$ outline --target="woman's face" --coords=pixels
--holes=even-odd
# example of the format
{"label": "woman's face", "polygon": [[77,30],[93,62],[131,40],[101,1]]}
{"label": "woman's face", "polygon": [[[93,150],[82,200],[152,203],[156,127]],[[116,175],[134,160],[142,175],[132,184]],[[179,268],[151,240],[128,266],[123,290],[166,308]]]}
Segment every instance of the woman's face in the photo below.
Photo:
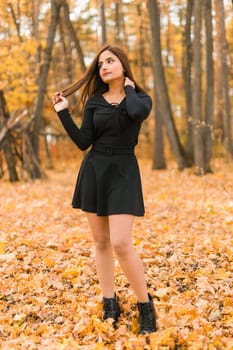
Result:
{"label": "woman's face", "polygon": [[110,51],[106,50],[100,54],[98,62],[99,72],[99,74],[103,82],[107,84],[112,82],[113,81],[119,79],[123,80],[122,79],[124,76],[124,72],[123,67],[119,58]]}

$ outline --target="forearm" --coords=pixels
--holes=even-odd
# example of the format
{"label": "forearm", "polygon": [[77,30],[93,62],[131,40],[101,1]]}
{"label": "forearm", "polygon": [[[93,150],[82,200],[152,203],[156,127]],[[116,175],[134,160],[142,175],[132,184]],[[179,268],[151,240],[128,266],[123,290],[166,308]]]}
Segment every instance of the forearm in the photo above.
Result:
{"label": "forearm", "polygon": [[76,145],[76,146],[82,150],[84,150],[88,148],[91,144],[92,143],[92,139],[90,135],[88,135],[88,132],[77,126],[74,122],[70,114],[69,110],[66,108],[56,113],[58,116],[64,128],[71,139]]}
{"label": "forearm", "polygon": [[126,97],[126,106],[129,117],[133,120],[138,119],[142,120],[146,118],[149,114],[150,113],[152,104],[151,99],[148,95],[144,94],[143,95],[142,97],[138,96],[134,88],[129,85],[125,87]]}

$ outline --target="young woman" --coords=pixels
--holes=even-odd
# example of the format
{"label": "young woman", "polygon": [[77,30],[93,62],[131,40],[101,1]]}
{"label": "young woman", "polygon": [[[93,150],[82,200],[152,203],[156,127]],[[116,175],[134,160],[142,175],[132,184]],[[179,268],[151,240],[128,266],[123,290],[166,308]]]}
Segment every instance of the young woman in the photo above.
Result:
{"label": "young woman", "polygon": [[[147,289],[142,262],[133,247],[131,232],[135,216],[144,216],[144,208],[140,175],[137,160],[134,153],[134,149],[138,141],[138,136],[142,122],[150,113],[152,104],[151,99],[135,81],[125,52],[117,46],[104,46],[96,56],[83,78],[61,92],[57,92],[52,98],[52,103],[66,131],[75,144],[82,150],[86,150],[90,146],[92,147],[83,160],[79,173],[73,197],[72,206],[81,209],[85,212],[91,228],[95,244],[96,269],[103,294],[103,319],[112,318],[115,326],[120,314],[120,310],[114,286],[114,265],[113,250],[118,260],[120,265],[137,297],[139,314],[139,335],[156,331],[156,317],[152,298]],[[82,124],[80,128],[74,123],[68,109],[68,101],[66,97],[81,88],[82,86],[81,100],[84,106]]]}

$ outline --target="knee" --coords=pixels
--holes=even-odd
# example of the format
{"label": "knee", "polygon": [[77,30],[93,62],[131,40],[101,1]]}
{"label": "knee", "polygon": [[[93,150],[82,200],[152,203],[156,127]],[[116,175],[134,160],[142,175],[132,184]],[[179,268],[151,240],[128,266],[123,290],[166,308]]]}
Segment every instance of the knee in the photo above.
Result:
{"label": "knee", "polygon": [[126,258],[130,253],[132,249],[132,245],[127,241],[123,240],[117,240],[113,242],[112,241],[112,246],[117,256],[118,256],[122,258]]}
{"label": "knee", "polygon": [[107,238],[103,238],[105,237],[97,239],[95,241],[95,246],[97,250],[102,251],[108,250],[111,246],[111,243],[109,239]]}

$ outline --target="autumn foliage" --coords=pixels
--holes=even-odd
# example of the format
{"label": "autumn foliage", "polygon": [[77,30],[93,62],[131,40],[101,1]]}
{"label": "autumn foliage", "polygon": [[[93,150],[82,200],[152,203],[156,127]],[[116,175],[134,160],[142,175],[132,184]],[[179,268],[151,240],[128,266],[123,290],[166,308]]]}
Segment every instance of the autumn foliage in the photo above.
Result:
{"label": "autumn foliage", "polygon": [[75,349],[158,350],[172,349],[213,350],[233,350],[233,301],[232,297],[233,279],[233,194],[232,168],[226,168],[216,160],[213,167],[216,173],[202,177],[196,177],[188,170],[181,172],[171,169],[164,171],[152,171],[150,161],[140,160],[144,188],[145,202],[147,211],[145,217],[137,219],[134,228],[134,245],[144,261],[149,289],[154,298],[158,319],[158,331],[150,336],[137,336],[137,313],[135,297],[118,265],[116,264],[116,287],[122,310],[118,327],[115,331],[109,322],[101,322],[101,291],[97,280],[94,262],[94,248],[89,228],[85,217],[80,211],[71,209],[70,202],[77,170],[77,163],[60,164],[56,172],[48,172],[48,180],[13,184],[6,182],[2,183],[0,189],[0,274],[0,349],[5,350],[71,350]]}
{"label": "autumn foliage", "polygon": [[[158,331],[148,336],[138,336],[136,298],[118,264],[115,265],[116,288],[122,311],[117,329],[113,329],[109,321],[102,322],[102,296],[95,270],[94,246],[87,220],[81,211],[71,209],[71,198],[82,153],[73,153],[74,148],[65,140],[64,131],[51,106],[51,95],[80,77],[106,36],[109,42],[122,44],[127,50],[137,80],[153,97],[155,85],[161,93],[161,84],[154,80],[152,66],[154,56],[151,47],[151,35],[148,4],[159,4],[161,20],[158,36],[161,40],[161,57],[174,119],[182,145],[187,148],[188,128],[193,107],[198,107],[203,114],[205,93],[210,87],[204,78],[209,64],[205,66],[207,34],[202,24],[208,20],[202,18],[201,40],[196,41],[202,44],[201,73],[200,103],[191,105],[191,97],[187,99],[187,62],[190,69],[189,74],[192,79],[194,23],[195,16],[190,6],[199,2],[178,0],[168,1],[53,0],[13,1],[2,0],[0,8],[1,47],[0,78],[0,179],[0,350],[233,350],[233,203],[232,156],[227,166],[222,160],[224,153],[223,140],[232,140],[231,125],[224,130],[223,118],[226,113],[222,99],[229,94],[228,111],[232,104],[233,75],[232,6],[230,1],[201,1],[202,10],[213,8],[210,12],[214,26],[212,32],[214,43],[213,59],[214,87],[213,120],[208,124],[214,156],[211,166],[212,174],[196,176],[191,168],[178,172],[171,159],[174,150],[168,142],[163,143],[164,120],[157,135],[159,108],[142,125],[138,152],[142,174],[146,211],[145,217],[136,219],[133,233],[135,246],[144,262],[149,290],[153,297],[158,319]],[[152,171],[152,157],[160,155],[165,151],[168,170]],[[8,181],[7,164],[10,155],[17,173],[14,184]],[[223,91],[223,67],[230,69],[225,73],[227,90]],[[72,110],[76,122],[80,125],[80,111]],[[221,23],[225,24],[226,34],[222,33]],[[197,128],[206,126],[202,119]],[[191,31],[188,36],[188,18]],[[73,95],[72,106],[77,102]]]}

